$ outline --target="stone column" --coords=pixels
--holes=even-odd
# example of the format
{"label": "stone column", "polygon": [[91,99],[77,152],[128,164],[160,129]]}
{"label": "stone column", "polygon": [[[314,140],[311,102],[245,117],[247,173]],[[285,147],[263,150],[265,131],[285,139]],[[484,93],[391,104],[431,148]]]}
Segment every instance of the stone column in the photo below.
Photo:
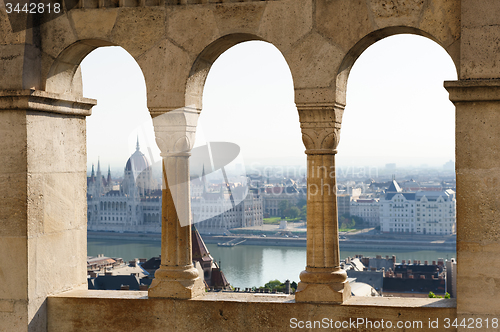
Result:
{"label": "stone column", "polygon": [[190,152],[194,144],[195,134],[199,111],[195,109],[182,108],[166,112],[153,118],[153,122],[155,130],[156,141],[160,149],[163,160],[162,217],[161,265],[155,274],[155,278],[149,290],[149,297],[188,299],[195,297],[204,293],[204,283],[193,264],[192,258],[191,219],[190,203],[189,160]]}
{"label": "stone column", "polygon": [[[0,90],[0,303],[0,331],[47,331],[47,296],[74,289],[87,290],[86,269],[87,244],[86,239],[86,132],[85,117],[91,114],[91,108],[96,104],[95,100],[80,98],[37,90]],[[16,268],[9,268],[14,263]]]}
{"label": "stone column", "polygon": [[[500,315],[500,299],[497,295],[500,291],[498,275],[498,260],[500,256],[500,130],[500,79],[489,79],[487,80],[465,80],[445,82],[445,86],[456,109],[456,131],[455,136],[456,146],[457,230],[457,285],[457,316],[459,320],[480,317],[490,321]],[[482,265],[479,274],[476,268],[477,263],[486,257],[496,263]]]}
{"label": "stone column", "polygon": [[301,124],[303,142],[306,148],[307,160],[307,267],[300,275],[300,280],[296,294],[296,302],[320,302],[341,303],[350,297],[350,285],[346,282],[347,274],[340,267],[337,206],[335,160],[336,149],[339,140],[340,128],[344,107],[338,104],[316,105],[297,105]]}

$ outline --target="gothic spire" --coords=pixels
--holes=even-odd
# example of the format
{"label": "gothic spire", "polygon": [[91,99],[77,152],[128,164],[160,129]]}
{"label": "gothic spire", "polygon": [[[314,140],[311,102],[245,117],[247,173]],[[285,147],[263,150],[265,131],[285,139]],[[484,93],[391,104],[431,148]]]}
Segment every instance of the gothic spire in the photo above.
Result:
{"label": "gothic spire", "polygon": [[92,182],[96,181],[95,180],[94,163],[93,162],[92,164],[91,179]]}
{"label": "gothic spire", "polygon": [[108,171],[107,180],[107,184],[108,186],[111,182],[111,175],[110,170],[110,166],[108,163]]}
{"label": "gothic spire", "polygon": [[136,151],[139,151],[140,149],[138,135],[137,136]]}
{"label": "gothic spire", "polygon": [[206,184],[205,171],[204,166],[203,164],[202,174],[202,178],[201,178],[203,185],[203,194],[206,194]]}

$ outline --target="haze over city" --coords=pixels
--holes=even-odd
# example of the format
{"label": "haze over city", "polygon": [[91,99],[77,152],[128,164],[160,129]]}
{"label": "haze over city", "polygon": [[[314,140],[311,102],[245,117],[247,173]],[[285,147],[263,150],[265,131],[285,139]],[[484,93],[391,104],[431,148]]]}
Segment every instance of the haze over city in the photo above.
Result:
{"label": "haze over city", "polygon": [[[450,57],[440,46],[427,38],[411,35],[398,35],[381,40],[367,49],[356,62],[349,76],[346,108],[344,112],[337,164],[341,167],[367,166],[382,167],[388,163],[396,163],[398,167],[418,167],[422,165],[439,168],[454,158],[454,108],[443,85],[443,81],[456,79],[456,70]],[[298,115],[294,102],[293,80],[287,64],[280,52],[273,45],[263,42],[247,42],[235,46],[222,54],[214,64],[208,76],[204,91],[203,108],[198,124],[196,147],[210,141],[226,141],[238,144],[241,148],[241,155],[246,165],[290,165],[305,166],[306,157],[301,137]],[[87,119],[88,168],[100,158],[102,167],[111,166],[112,172],[122,173],[125,161],[135,151],[137,136],[143,151],[154,164],[160,160],[154,137],[152,122],[146,106],[146,88],[140,68],[132,57],[123,49],[116,47],[98,48],[83,60],[82,67],[85,97],[98,99],[98,105],[93,108],[93,115]]]}

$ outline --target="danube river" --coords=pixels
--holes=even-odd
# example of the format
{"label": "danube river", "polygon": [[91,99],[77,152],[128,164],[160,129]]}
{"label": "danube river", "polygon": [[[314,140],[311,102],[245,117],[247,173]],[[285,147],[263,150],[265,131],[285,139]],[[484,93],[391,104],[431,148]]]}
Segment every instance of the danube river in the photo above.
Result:
{"label": "danube river", "polygon": [[[221,268],[231,285],[242,288],[256,286],[262,286],[270,280],[279,279],[282,283],[287,279],[298,282],[300,273],[306,266],[306,247],[281,247],[275,246],[269,247],[259,246],[241,245],[234,247],[219,247],[215,244],[207,244],[208,249],[214,259],[221,263]],[[88,239],[88,256],[94,256],[101,254],[110,257],[120,257],[127,261],[136,258],[148,258],[160,255],[160,241],[117,240]],[[369,251],[365,250],[355,251],[349,251],[341,250],[341,258],[352,257],[359,254],[373,258],[377,255],[388,256],[396,255],[397,263],[403,259],[407,260],[436,261],[440,258],[449,259],[456,257],[456,253],[452,251],[434,251],[430,250],[408,251],[401,250],[397,251]]]}

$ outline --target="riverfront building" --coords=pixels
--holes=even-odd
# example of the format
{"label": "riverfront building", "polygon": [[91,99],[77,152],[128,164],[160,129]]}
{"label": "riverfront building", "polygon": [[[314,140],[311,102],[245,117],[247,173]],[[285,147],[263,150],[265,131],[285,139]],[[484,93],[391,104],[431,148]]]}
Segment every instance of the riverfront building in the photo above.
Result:
{"label": "riverfront building", "polygon": [[[87,229],[93,231],[104,231],[146,233],[161,233],[161,199],[162,193],[152,175],[151,166],[144,154],[140,152],[139,142],[137,142],[136,150],[127,161],[124,171],[124,179],[120,185],[113,186],[109,169],[107,178],[103,177],[100,170],[100,161],[97,167],[97,175],[92,168],[91,176],[87,179]],[[221,186],[217,192],[208,192],[205,177],[204,175],[198,180],[193,180],[191,184],[192,200],[192,221],[197,224],[200,233],[221,234],[233,228],[263,225],[263,199],[259,193],[237,184],[229,184],[227,188]]]}
{"label": "riverfront building", "polygon": [[288,201],[292,205],[296,205],[300,199],[306,199],[306,186],[300,186],[294,180],[288,179],[285,185],[265,186],[262,188],[260,188],[260,192],[263,198],[263,206],[264,214],[268,217],[282,217],[282,212],[279,206],[282,201]]}
{"label": "riverfront building", "polygon": [[[251,190],[244,186],[233,187],[229,186],[226,188],[222,187],[216,192],[208,192],[204,189],[199,196],[192,196],[191,203],[192,219],[200,233],[205,234],[222,234],[233,228],[237,228],[255,226],[261,226],[263,223],[263,197],[257,191]],[[200,192],[197,188],[193,192]],[[202,176],[202,186],[204,181]],[[198,180],[196,183],[200,185]]]}
{"label": "riverfront building", "polygon": [[387,233],[404,233],[425,234],[448,235],[456,233],[456,201],[455,192],[450,189],[439,191],[428,191],[404,192],[395,180],[393,180],[384,197],[380,201],[380,223],[381,231]]}
{"label": "riverfront building", "polygon": [[363,218],[364,222],[367,223],[371,227],[375,227],[380,225],[380,203],[378,198],[373,198],[365,199],[360,198],[350,201],[350,216],[357,216]]}
{"label": "riverfront building", "polygon": [[92,169],[91,175],[87,180],[87,229],[95,231],[135,232],[161,233],[161,191],[152,176],[151,165],[145,156],[140,150],[139,142],[137,141],[136,151],[128,159],[124,169],[124,178],[120,186],[113,186],[109,169],[107,179],[102,178],[99,161],[96,175]]}

